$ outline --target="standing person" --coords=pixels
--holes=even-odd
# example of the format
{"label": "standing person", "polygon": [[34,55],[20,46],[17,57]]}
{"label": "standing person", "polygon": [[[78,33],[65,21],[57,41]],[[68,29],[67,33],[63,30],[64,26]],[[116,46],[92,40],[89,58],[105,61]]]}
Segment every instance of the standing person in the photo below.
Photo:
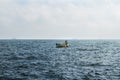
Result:
{"label": "standing person", "polygon": [[68,43],[67,40],[65,40],[65,44],[67,47]]}

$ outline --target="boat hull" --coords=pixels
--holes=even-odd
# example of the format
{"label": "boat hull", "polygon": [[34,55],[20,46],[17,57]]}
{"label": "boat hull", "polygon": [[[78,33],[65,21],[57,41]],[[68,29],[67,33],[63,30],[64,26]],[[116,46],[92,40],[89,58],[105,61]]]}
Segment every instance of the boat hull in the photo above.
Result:
{"label": "boat hull", "polygon": [[63,43],[56,43],[56,47],[59,48],[68,47],[70,45]]}

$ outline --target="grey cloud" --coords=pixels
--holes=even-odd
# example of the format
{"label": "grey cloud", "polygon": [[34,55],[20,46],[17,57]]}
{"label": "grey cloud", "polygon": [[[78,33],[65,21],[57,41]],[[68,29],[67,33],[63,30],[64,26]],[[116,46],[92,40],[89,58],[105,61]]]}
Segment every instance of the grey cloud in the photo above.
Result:
{"label": "grey cloud", "polygon": [[48,38],[75,37],[82,38],[80,37],[89,38],[97,38],[101,37],[106,38],[106,37],[110,38],[115,37],[119,38],[120,32],[119,34],[120,27],[119,29],[120,11],[119,13],[120,6],[116,4],[120,3],[118,1],[118,0],[73,0],[25,0],[16,0],[18,1],[11,0],[7,0],[3,1],[3,0],[2,1],[0,4],[4,4],[5,5],[0,5],[0,31],[0,37],[5,37],[28,38]]}

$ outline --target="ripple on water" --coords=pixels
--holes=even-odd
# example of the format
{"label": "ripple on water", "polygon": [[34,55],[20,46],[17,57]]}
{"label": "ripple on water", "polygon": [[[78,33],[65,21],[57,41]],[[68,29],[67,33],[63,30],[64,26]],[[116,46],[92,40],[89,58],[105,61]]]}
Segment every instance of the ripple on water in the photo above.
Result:
{"label": "ripple on water", "polygon": [[120,50],[120,43],[116,41],[111,41],[97,40],[99,41],[85,40],[82,41],[78,40],[72,40],[69,42],[73,45],[67,48],[56,48],[55,45],[58,41],[54,40],[11,40],[1,41],[0,39],[0,80],[120,80],[120,64],[119,66],[120,56],[119,52]]}

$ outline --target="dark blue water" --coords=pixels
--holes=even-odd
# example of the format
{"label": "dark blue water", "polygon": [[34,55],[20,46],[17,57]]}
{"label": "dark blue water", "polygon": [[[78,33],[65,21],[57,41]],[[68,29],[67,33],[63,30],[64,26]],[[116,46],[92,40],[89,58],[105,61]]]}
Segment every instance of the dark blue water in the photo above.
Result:
{"label": "dark blue water", "polygon": [[0,80],[120,80],[120,41],[118,40],[68,40],[68,41],[71,45],[70,47],[66,48],[56,48],[55,44],[58,42],[64,42],[61,40],[0,40]]}

